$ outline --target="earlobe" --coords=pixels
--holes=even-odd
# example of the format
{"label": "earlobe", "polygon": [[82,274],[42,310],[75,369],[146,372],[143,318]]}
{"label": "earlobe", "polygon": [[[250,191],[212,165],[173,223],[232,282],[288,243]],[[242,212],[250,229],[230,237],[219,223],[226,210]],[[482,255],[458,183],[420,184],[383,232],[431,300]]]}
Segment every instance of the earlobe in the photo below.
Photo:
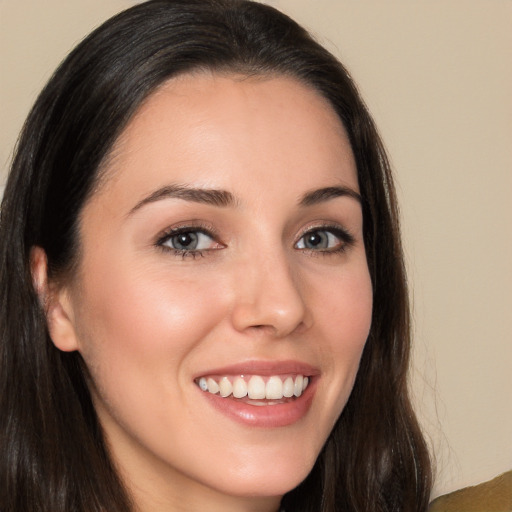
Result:
{"label": "earlobe", "polygon": [[32,281],[40,302],[45,311],[49,333],[54,344],[59,350],[68,352],[78,350],[78,340],[75,329],[73,311],[68,291],[65,287],[49,283],[48,278],[48,269],[46,253],[41,247],[36,246],[31,249],[30,258]]}

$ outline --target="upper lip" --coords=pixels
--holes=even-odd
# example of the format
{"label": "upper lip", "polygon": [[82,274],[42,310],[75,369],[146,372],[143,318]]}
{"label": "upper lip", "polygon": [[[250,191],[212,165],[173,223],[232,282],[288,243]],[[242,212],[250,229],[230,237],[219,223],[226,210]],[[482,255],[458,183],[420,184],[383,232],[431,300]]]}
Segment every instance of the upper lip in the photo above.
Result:
{"label": "upper lip", "polygon": [[307,363],[294,360],[273,361],[251,360],[225,366],[207,369],[198,374],[196,378],[209,375],[242,375],[246,374],[253,375],[270,376],[284,374],[298,374],[306,376],[314,376],[320,373],[318,369]]}

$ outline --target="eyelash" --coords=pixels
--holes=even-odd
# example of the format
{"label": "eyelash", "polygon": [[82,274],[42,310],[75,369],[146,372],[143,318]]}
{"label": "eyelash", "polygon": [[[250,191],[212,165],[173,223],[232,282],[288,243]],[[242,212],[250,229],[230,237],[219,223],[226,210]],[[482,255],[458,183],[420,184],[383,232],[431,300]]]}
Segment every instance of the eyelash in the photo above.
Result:
{"label": "eyelash", "polygon": [[[163,251],[174,255],[183,259],[187,258],[191,258],[195,259],[199,257],[204,257],[205,253],[209,253],[222,247],[214,249],[200,250],[175,249],[164,245],[166,243],[172,238],[181,234],[196,233],[200,233],[207,236],[213,240],[214,242],[219,238],[211,227],[206,225],[187,225],[175,228],[171,228],[162,233],[158,238],[156,245]],[[222,246],[221,242],[216,242],[218,244]]]}
{"label": "eyelash", "polygon": [[[172,238],[181,234],[196,233],[200,233],[206,235],[219,245],[224,246],[218,241],[218,237],[210,226],[200,225],[188,225],[175,228],[168,229],[158,237],[156,244],[162,251],[172,254],[183,259],[203,257],[207,254],[224,247],[200,250],[188,249],[174,249],[165,245]],[[336,225],[319,225],[310,228],[303,232],[299,238],[294,244],[294,247],[308,235],[319,232],[325,232],[333,235],[340,240],[339,246],[334,248],[319,249],[305,248],[297,249],[310,255],[315,256],[322,255],[326,256],[344,253],[349,248],[355,244],[355,238],[347,230]]]}
{"label": "eyelash", "polygon": [[311,249],[303,248],[302,251],[314,256],[320,256],[318,255],[326,256],[340,254],[345,252],[356,243],[356,238],[347,230],[337,225],[326,224],[310,227],[303,233],[295,244],[296,245],[308,235],[319,232],[324,232],[332,234],[340,241],[338,246],[333,248],[319,249]]}

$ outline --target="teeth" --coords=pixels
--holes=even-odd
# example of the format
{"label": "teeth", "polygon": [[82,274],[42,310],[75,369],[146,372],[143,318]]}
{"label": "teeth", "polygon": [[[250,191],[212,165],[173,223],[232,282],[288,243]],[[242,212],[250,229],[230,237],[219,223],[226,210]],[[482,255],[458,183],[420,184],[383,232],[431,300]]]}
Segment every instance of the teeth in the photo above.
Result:
{"label": "teeth", "polygon": [[296,397],[300,397],[302,393],[303,389],[303,377],[300,375],[298,375],[295,380],[294,390],[294,394]]}
{"label": "teeth", "polygon": [[211,378],[208,378],[207,380],[207,384],[208,390],[210,393],[215,394],[219,392],[220,388],[216,381]]}
{"label": "teeth", "polygon": [[228,396],[232,393],[233,389],[232,385],[228,378],[224,377],[220,380],[219,385],[220,394],[223,398]]}
{"label": "teeth", "polygon": [[208,390],[208,386],[207,382],[205,378],[201,378],[199,381],[199,386],[203,391],[207,391]]}
{"label": "teeth", "polygon": [[266,385],[266,393],[265,397],[268,399],[279,399],[283,397],[283,382],[279,377],[271,376]]}
{"label": "teeth", "polygon": [[248,395],[248,386],[242,377],[237,377],[234,382],[233,385],[233,396],[236,398],[242,398]]}
{"label": "teeth", "polygon": [[292,397],[294,393],[294,381],[292,377],[288,377],[285,381],[283,385],[283,396],[286,397]]}
{"label": "teeth", "polygon": [[262,377],[258,376],[252,376],[249,381],[247,388],[248,388],[248,397],[251,399],[264,399],[266,392],[266,386],[264,381]]}
{"label": "teeth", "polygon": [[[247,397],[251,400],[280,400],[284,398],[300,397],[309,384],[309,378],[302,375],[297,375],[294,379],[291,375],[283,379],[279,376],[270,376],[266,382],[262,376],[254,375],[252,375],[247,383],[243,376],[232,377],[224,376],[218,379],[211,377],[202,377],[196,382],[201,390],[214,394],[219,394],[223,397],[233,396],[233,398],[241,399]],[[270,402],[250,402],[254,405],[268,405]]]}

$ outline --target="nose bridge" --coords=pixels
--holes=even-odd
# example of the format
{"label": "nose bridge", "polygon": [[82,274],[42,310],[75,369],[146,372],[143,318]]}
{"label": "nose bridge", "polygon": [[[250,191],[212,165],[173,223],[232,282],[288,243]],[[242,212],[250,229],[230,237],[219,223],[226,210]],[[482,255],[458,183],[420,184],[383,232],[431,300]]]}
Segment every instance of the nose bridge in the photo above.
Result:
{"label": "nose bridge", "polygon": [[270,250],[265,250],[260,247],[251,253],[237,268],[235,286],[236,290],[233,311],[233,324],[237,330],[242,331],[250,328],[269,329],[276,337],[282,337],[292,332],[304,322],[306,311],[306,306],[297,274],[294,270],[291,259],[281,245],[278,250],[275,246]]}

